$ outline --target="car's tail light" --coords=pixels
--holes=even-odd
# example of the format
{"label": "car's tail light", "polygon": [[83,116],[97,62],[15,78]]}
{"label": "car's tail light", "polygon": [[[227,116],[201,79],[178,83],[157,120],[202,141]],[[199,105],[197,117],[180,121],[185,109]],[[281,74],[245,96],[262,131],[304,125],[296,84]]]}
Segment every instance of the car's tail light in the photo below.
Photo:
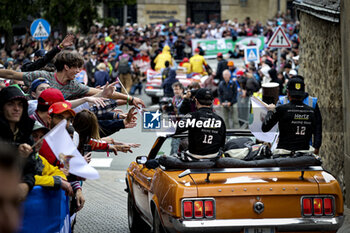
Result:
{"label": "car's tail light", "polygon": [[192,218],[193,216],[193,205],[192,201],[184,201],[183,203],[184,217],[187,218]]}
{"label": "car's tail light", "polygon": [[315,198],[313,199],[314,211],[314,215],[322,215],[323,213],[323,203],[322,198]]}
{"label": "car's tail light", "polygon": [[154,87],[152,86],[147,86],[146,89],[154,89]]}
{"label": "car's tail light", "polygon": [[214,217],[213,202],[212,200],[208,200],[206,201],[205,202],[205,216],[208,218]]}
{"label": "car's tail light", "polygon": [[333,199],[331,198],[324,198],[324,214],[327,215],[332,215],[334,214],[333,207]]}
{"label": "car's tail light", "polygon": [[194,201],[194,212],[195,218],[203,218],[203,201]]}
{"label": "car's tail light", "polygon": [[312,214],[312,198],[304,198],[303,201],[303,214],[306,216],[311,216]]}
{"label": "car's tail light", "polygon": [[194,198],[192,199],[187,199],[182,201],[183,217],[187,219],[190,218],[200,219],[203,218],[214,218],[215,216],[215,200],[211,198],[204,198],[202,199],[198,198]]}
{"label": "car's tail light", "polygon": [[302,208],[303,216],[333,216],[334,214],[334,197],[330,196],[323,197],[321,196],[310,196],[306,197],[302,197]]}

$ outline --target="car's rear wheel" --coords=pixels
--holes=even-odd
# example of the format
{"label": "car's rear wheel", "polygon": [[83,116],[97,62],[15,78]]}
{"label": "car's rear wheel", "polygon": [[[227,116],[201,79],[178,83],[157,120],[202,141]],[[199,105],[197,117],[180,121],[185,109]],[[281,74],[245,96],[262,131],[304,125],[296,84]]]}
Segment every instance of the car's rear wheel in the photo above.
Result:
{"label": "car's rear wheel", "polygon": [[128,196],[128,200],[127,204],[128,210],[128,222],[130,233],[136,233],[145,232],[149,232],[150,227],[145,222],[140,216],[140,215],[136,209],[135,205],[134,200],[131,194],[129,192]]}
{"label": "car's rear wheel", "polygon": [[153,233],[166,233],[166,232],[163,227],[157,210],[155,207],[154,211],[153,226]]}

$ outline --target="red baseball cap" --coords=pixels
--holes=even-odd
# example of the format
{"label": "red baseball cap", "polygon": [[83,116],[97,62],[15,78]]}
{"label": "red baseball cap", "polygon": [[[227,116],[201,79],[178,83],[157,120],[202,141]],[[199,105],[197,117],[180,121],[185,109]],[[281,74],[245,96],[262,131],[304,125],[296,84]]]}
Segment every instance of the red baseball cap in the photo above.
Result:
{"label": "red baseball cap", "polygon": [[199,48],[197,48],[193,51],[197,52],[200,52]]}
{"label": "red baseball cap", "polygon": [[240,70],[236,72],[236,75],[239,76],[243,76],[244,75],[244,71],[242,70]]}
{"label": "red baseball cap", "polygon": [[218,54],[217,52],[217,57],[222,57],[223,55],[220,51]]}
{"label": "red baseball cap", "polygon": [[49,106],[57,102],[65,102],[64,96],[63,95],[61,91],[57,89],[53,88],[49,88],[45,90],[40,94],[40,95],[38,99],[38,104]]}
{"label": "red baseball cap", "polygon": [[183,62],[189,62],[189,60],[186,56],[184,59],[183,57]]}
{"label": "red baseball cap", "polygon": [[52,104],[49,109],[48,112],[50,114],[60,114],[66,111],[68,111],[70,112],[72,116],[74,116],[76,115],[75,111],[71,109],[71,103],[67,102],[57,102],[53,104]]}

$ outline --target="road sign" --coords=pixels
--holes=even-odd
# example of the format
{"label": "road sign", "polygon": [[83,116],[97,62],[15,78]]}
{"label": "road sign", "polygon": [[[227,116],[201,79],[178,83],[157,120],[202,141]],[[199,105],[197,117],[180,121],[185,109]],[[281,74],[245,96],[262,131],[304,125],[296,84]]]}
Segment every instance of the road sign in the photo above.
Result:
{"label": "road sign", "polygon": [[246,52],[244,54],[245,58],[245,62],[247,63],[252,62],[259,63],[260,60],[259,55],[259,48],[255,46],[246,46],[244,51]]}
{"label": "road sign", "polygon": [[277,48],[287,48],[291,47],[291,43],[285,33],[282,27],[280,25],[275,31],[268,43],[268,47]]}
{"label": "road sign", "polygon": [[32,36],[37,40],[44,40],[48,38],[50,34],[50,29],[51,31],[50,25],[46,20],[42,19],[36,19],[31,25],[30,29],[31,33]]}

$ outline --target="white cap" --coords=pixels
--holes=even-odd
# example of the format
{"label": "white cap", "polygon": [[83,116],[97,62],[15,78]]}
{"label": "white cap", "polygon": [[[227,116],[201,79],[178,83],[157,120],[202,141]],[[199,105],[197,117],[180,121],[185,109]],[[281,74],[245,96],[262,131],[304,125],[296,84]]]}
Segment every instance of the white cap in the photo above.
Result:
{"label": "white cap", "polygon": [[299,55],[295,56],[292,58],[295,60],[299,60]]}
{"label": "white cap", "polygon": [[269,77],[271,76],[269,75],[268,72],[271,68],[267,65],[265,65],[261,68],[261,72],[262,72],[264,76]]}
{"label": "white cap", "polygon": [[297,71],[293,69],[289,71],[289,75],[295,76],[296,74],[297,76]]}

